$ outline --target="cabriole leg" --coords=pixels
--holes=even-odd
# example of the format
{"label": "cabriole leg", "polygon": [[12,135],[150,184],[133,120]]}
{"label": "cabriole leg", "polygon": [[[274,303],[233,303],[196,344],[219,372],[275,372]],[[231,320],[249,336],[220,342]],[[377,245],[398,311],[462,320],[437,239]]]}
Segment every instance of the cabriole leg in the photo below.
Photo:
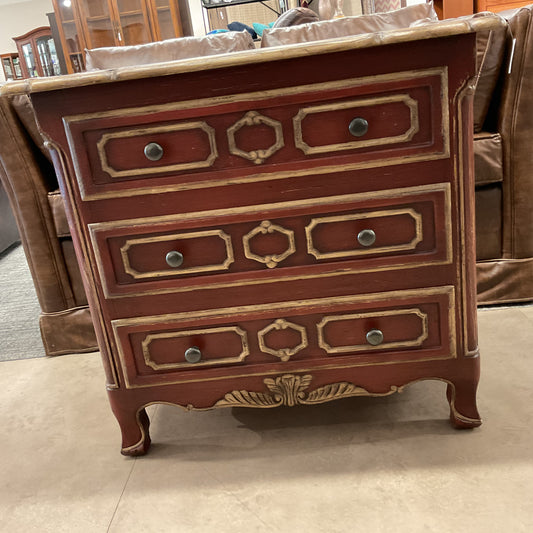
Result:
{"label": "cabriole leg", "polygon": [[121,429],[122,437],[122,444],[121,453],[126,456],[138,456],[143,455],[148,451],[151,442],[149,432],[150,421],[145,409],[134,406],[115,405],[120,402],[115,402],[112,393],[110,395],[112,409]]}
{"label": "cabriole leg", "polygon": [[447,388],[447,398],[450,405],[450,421],[456,428],[463,429],[469,429],[480,426],[482,422],[477,409],[476,400],[477,382],[465,382],[455,383],[449,382]]}

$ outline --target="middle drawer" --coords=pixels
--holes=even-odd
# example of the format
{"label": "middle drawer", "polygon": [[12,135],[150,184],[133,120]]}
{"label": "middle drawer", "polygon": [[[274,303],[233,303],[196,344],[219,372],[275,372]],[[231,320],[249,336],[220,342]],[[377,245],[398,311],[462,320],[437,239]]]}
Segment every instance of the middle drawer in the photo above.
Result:
{"label": "middle drawer", "polygon": [[340,261],[344,271],[363,272],[394,268],[406,268],[429,264],[443,264],[452,261],[450,237],[451,211],[449,184],[434,185],[241,208],[94,224],[89,226],[105,297],[189,291],[199,287],[204,288],[266,283],[292,276],[318,276],[339,268]]}

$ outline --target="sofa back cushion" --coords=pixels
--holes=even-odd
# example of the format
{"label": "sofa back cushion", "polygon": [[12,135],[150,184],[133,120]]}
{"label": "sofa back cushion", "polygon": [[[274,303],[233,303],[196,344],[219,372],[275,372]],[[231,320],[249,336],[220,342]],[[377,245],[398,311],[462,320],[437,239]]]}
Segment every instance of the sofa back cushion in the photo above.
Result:
{"label": "sofa back cushion", "polygon": [[268,47],[322,40],[390,30],[407,28],[414,25],[438,20],[437,16],[432,3],[424,3],[410,6],[394,11],[351,17],[346,17],[287,27],[274,27],[264,31],[261,46]]}
{"label": "sofa back cushion", "polygon": [[[476,66],[477,78],[476,89],[474,97],[474,130],[476,133],[482,131],[500,74],[505,53],[507,36],[507,24],[495,30],[478,32],[476,38]],[[479,17],[488,15],[488,13],[479,13],[472,16]]]}
{"label": "sofa back cushion", "polygon": [[86,50],[86,64],[87,70],[98,70],[165,62],[227,53],[254,49],[254,44],[250,33],[246,31],[240,32],[225,32],[199,37],[186,37],[139,45],[131,46],[108,47]]}

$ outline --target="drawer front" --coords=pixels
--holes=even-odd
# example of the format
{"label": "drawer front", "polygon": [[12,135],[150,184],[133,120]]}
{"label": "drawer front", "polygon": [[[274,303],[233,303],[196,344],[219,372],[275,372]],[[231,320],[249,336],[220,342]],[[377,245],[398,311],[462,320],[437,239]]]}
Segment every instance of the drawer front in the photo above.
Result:
{"label": "drawer front", "polygon": [[261,92],[229,95],[224,97],[172,103],[166,105],[66,117],[65,124],[83,199],[91,199],[199,188],[269,179],[280,179],[313,173],[325,173],[443,158],[449,156],[447,70],[437,68],[364,78],[354,78],[318,84],[283,88]]}
{"label": "drawer front", "polygon": [[450,189],[448,184],[401,189],[263,206],[217,212],[95,224],[90,227],[102,283],[107,297],[187,291],[197,288],[217,288],[235,285],[270,283],[287,278],[318,277],[338,272],[341,261],[343,273],[414,267],[422,265],[450,263],[452,258],[449,230],[451,223]]}
{"label": "drawer front", "polygon": [[117,320],[112,322],[123,370],[128,387],[148,386],[163,383],[209,379],[222,379],[228,376],[270,373],[307,369],[435,360],[455,357],[454,287],[442,287],[365,295],[284,302],[247,308],[230,308],[187,314]]}

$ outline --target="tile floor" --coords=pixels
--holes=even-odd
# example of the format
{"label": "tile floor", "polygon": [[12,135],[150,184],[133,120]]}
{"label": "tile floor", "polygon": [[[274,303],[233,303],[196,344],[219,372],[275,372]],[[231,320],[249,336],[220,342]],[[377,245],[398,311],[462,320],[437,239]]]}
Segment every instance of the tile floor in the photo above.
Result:
{"label": "tile floor", "polygon": [[99,355],[91,354],[0,362],[0,419],[2,452],[0,456],[0,532],[231,532],[449,532],[533,532],[533,306],[479,310],[479,321],[483,368],[478,403],[485,424],[475,431],[457,431],[448,426],[444,384],[437,382],[418,383],[401,394],[383,398],[354,398],[317,406],[260,410],[233,409],[188,413],[174,406],[151,407],[153,442],[149,455],[139,459],[123,458],[119,453],[119,431],[106,400]]}

